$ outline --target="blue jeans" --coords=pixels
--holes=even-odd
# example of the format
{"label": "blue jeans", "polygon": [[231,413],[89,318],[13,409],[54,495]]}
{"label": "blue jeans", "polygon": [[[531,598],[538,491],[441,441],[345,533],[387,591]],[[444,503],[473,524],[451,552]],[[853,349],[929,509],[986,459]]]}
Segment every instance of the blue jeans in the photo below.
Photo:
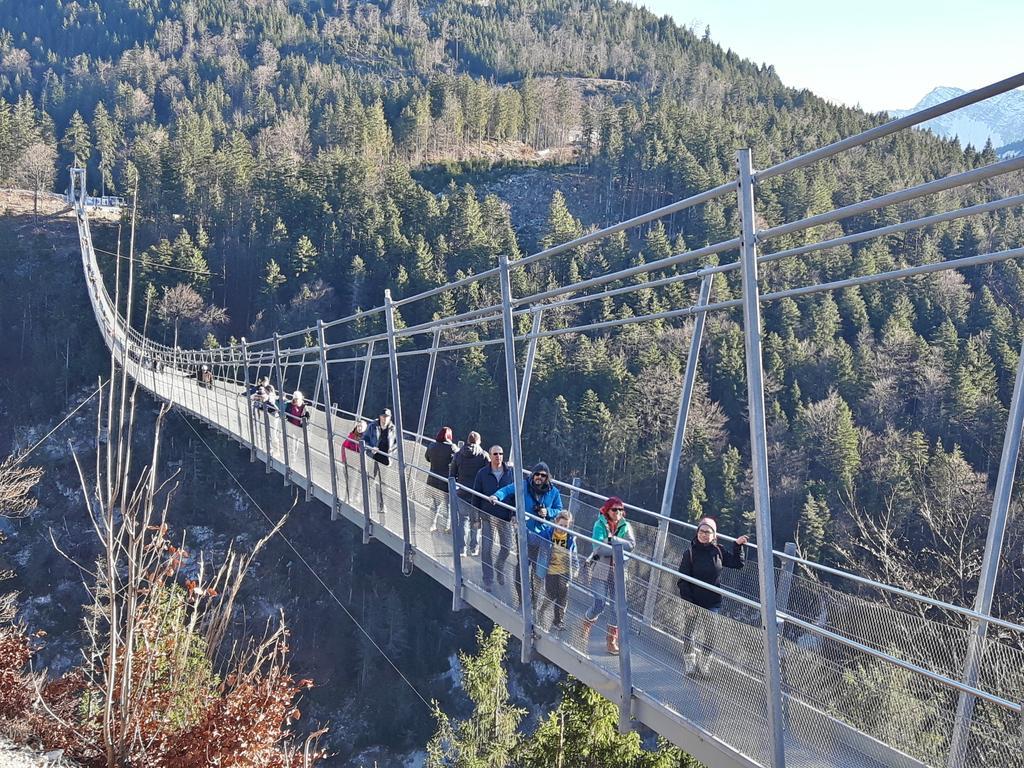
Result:
{"label": "blue jeans", "polygon": [[[589,621],[596,621],[604,611],[606,604],[610,602],[614,610],[615,600],[615,571],[611,560],[607,558],[599,558],[592,563],[591,570],[591,589],[594,593],[595,601],[585,617]],[[617,621],[613,616],[612,623],[616,625]]]}
{"label": "blue jeans", "polygon": [[[685,652],[691,652],[696,650],[698,646],[710,653],[714,646],[715,636],[716,618],[721,612],[721,605],[709,609],[705,609],[694,604],[688,614],[684,617],[683,624],[682,638]],[[707,617],[706,611],[714,615]]]}

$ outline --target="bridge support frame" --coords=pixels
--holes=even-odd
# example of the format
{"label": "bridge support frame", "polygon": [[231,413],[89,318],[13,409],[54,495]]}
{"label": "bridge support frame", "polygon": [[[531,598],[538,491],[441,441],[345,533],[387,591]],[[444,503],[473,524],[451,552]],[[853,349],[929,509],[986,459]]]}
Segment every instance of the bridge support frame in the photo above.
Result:
{"label": "bridge support frame", "polygon": [[[707,312],[702,310],[696,313],[693,334],[691,340],[668,465],[660,511],[663,518],[659,520],[653,557],[653,561],[660,566],[663,562],[668,540],[670,523],[666,518],[671,517],[687,423],[699,365],[699,356]],[[658,587],[661,580],[661,571],[651,568],[643,612],[644,624],[650,624],[656,607]],[[699,308],[706,307],[710,300],[714,277],[712,273],[702,279],[698,303]]]}
{"label": "bridge support frame", "polygon": [[619,630],[619,667],[621,692],[620,696],[618,729],[621,735],[632,731],[632,709],[633,689],[631,675],[631,646],[627,594],[625,582],[626,575],[624,546],[621,540],[613,539],[612,546],[615,587],[615,604],[616,620]]}
{"label": "bridge support frame", "polygon": [[750,434],[758,549],[758,571],[761,602],[761,622],[764,635],[766,706],[770,741],[771,768],[785,768],[784,715],[781,687],[781,665],[779,649],[767,445],[761,329],[760,297],[758,280],[753,170],[750,149],[740,149],[737,154],[739,177],[737,191],[741,222],[742,293]]}
{"label": "bridge support frame", "polygon": [[245,398],[244,405],[246,411],[250,438],[249,442],[250,446],[250,463],[256,462],[256,443],[253,405],[250,394],[251,384],[249,378],[249,359],[248,344],[244,336],[241,341],[243,360],[243,369],[244,391],[242,396]]}
{"label": "bridge support frame", "polygon": [[390,290],[385,290],[385,316],[388,340],[388,353],[391,378],[393,422],[397,433],[398,467],[398,475],[400,490],[400,500],[404,545],[404,552],[402,569],[404,575],[411,575],[413,568],[413,560],[414,552],[411,539],[410,506],[406,476],[407,467],[405,462],[404,437],[395,330],[393,301]]}
{"label": "bridge support frame", "polygon": [[278,382],[278,399],[277,408],[282,434],[282,446],[284,466],[284,479],[283,483],[286,487],[291,481],[291,472],[288,446],[287,427],[288,422],[285,405],[287,401],[285,389],[285,381],[281,364],[279,336],[276,331],[273,335],[273,344],[275,375]]}
{"label": "bridge support frame", "polygon": [[[337,466],[335,451],[333,402],[331,397],[329,377],[329,371],[326,348],[326,336],[322,319],[317,319],[317,332],[319,351],[319,364],[320,370],[319,381],[323,394],[328,457],[330,465],[332,499],[331,520],[337,519],[340,513],[340,505],[338,493]],[[307,443],[307,461],[308,459],[308,441]],[[310,482],[313,476],[310,471]]]}
{"label": "bridge support frame", "polygon": [[517,487],[515,495],[518,562],[521,590],[520,610],[523,622],[521,658],[524,664],[532,661],[534,648],[534,635],[532,601],[532,582],[530,575],[528,536],[525,513],[525,501],[519,484],[524,482],[519,401],[519,392],[516,363],[509,260],[503,253],[499,259],[505,365],[508,402],[511,450]]}
{"label": "bridge support frame", "polygon": [[366,456],[366,445],[361,443],[359,453],[360,468],[361,474],[362,501],[364,520],[362,540],[364,544],[368,544],[373,537],[373,525],[370,512],[370,505],[369,482],[367,471]]}
{"label": "bridge support frame", "polygon": [[370,371],[371,370],[375,343],[375,340],[370,340],[367,345],[367,349],[364,366],[362,379],[357,403],[356,414],[356,419],[365,419],[364,411]]}
{"label": "bridge support frame", "polygon": [[433,383],[436,367],[436,362],[441,333],[441,328],[437,327],[434,331],[430,353],[429,355],[423,395],[417,425],[417,435],[421,436],[425,436],[426,422]]}
{"label": "bridge support frame", "polygon": [[453,584],[452,611],[459,611],[466,605],[464,599],[464,584],[461,557],[464,544],[464,539],[462,527],[462,518],[456,478],[448,477],[448,501],[450,514],[453,555]]}
{"label": "bridge support frame", "polygon": [[530,390],[537,348],[539,340],[538,334],[541,328],[542,314],[543,310],[539,307],[533,314],[531,329],[528,345],[523,377],[520,392],[518,411],[520,429],[525,420],[525,413]]}
{"label": "bridge support frame", "polygon": [[[974,611],[990,616],[998,576],[999,564],[1008,517],[1024,426],[1024,344],[1022,344],[1010,406],[985,547]],[[954,729],[947,764],[948,768],[961,768],[966,761],[976,697],[963,691],[959,697]],[[976,688],[980,672],[981,659],[988,629],[988,621],[972,619],[973,631],[970,637],[964,665],[963,683]]]}

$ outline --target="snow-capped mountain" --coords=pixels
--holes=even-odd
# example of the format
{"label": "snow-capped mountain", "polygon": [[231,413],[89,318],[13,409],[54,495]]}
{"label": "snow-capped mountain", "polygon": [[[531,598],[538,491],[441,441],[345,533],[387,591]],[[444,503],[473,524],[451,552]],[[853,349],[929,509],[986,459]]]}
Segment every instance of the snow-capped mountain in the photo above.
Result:
{"label": "snow-capped mountain", "polygon": [[[1005,146],[1024,140],[1024,89],[1016,89],[924,123],[922,127],[928,128],[937,134],[947,137],[958,137],[962,145],[972,144],[976,149],[981,149],[989,138],[997,150]],[[951,87],[938,87],[929,92],[915,107],[905,110],[888,110],[893,118],[904,116],[963,94],[964,90]]]}

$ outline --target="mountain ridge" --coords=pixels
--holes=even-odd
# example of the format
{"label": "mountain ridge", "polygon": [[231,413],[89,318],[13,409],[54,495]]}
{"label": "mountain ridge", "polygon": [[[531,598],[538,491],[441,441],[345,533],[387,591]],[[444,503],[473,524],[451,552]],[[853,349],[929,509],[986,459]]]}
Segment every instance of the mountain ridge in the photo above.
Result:
{"label": "mountain ridge", "polygon": [[[971,145],[980,150],[989,140],[1002,156],[1004,148],[1024,139],[1024,89],[1016,89],[964,108],[953,114],[942,116],[926,122],[922,126],[945,138],[958,138],[963,146]],[[898,118],[927,108],[964,94],[967,90],[950,86],[939,86],[932,89],[913,108],[888,110],[890,117]]]}

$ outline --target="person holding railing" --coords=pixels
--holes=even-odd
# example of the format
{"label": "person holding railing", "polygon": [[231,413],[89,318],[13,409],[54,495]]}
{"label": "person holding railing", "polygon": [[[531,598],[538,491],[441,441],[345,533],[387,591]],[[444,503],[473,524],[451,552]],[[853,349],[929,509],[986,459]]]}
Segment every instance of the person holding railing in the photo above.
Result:
{"label": "person holding railing", "polygon": [[[557,488],[553,485],[550,470],[546,463],[540,462],[534,467],[529,479],[524,479],[518,492],[514,483],[498,489],[490,498],[491,503],[504,502],[515,497],[517,492],[522,493],[526,514],[528,574],[530,574],[530,587],[533,591],[533,582],[542,536],[548,526],[547,521],[553,520],[563,508],[561,497]],[[517,596],[521,600],[521,586],[520,569],[515,570],[515,587]]]}
{"label": "person holding railing", "polygon": [[[625,551],[632,551],[637,543],[632,526],[625,518],[625,508],[623,500],[618,497],[610,497],[603,504],[593,528],[592,537],[596,543],[589,559],[591,563],[591,585],[595,599],[593,606],[585,614],[583,622],[583,648],[588,649],[591,630],[610,601],[614,607],[615,595],[615,571],[612,552],[606,547],[599,544],[610,545],[615,538],[623,543]],[[607,628],[606,649],[609,654],[615,655],[619,653],[619,629],[617,623],[610,623]]]}
{"label": "person holding railing", "polygon": [[343,464],[348,464],[347,453],[351,451],[357,454],[359,453],[364,434],[367,428],[365,420],[359,419],[354,424],[352,429],[342,443],[341,460]]}
{"label": "person holding railing", "polygon": [[451,531],[451,521],[445,501],[447,496],[448,486],[446,479],[452,460],[458,449],[453,442],[453,433],[450,426],[445,426],[440,429],[431,445],[426,448],[425,457],[429,465],[430,473],[427,477],[427,485],[439,492],[432,495],[433,513],[433,519],[430,529],[431,533],[442,530],[446,533]]}
{"label": "person holding railing", "polygon": [[[449,477],[455,477],[458,484],[463,489],[472,488],[478,472],[488,464],[488,455],[481,447],[481,435],[475,431],[470,431],[466,441],[453,457],[449,469]],[[458,532],[462,539],[462,551],[473,556],[479,554],[479,536],[480,520],[473,503],[472,495],[465,490],[459,490],[459,498],[467,503],[470,508],[470,514],[466,517],[462,529]],[[468,549],[466,539],[466,529],[469,530]]]}
{"label": "person holding railing", "polygon": [[[472,486],[477,495],[473,495],[473,502],[478,512],[482,524],[480,547],[483,587],[489,591],[493,589],[495,578],[500,586],[505,583],[504,568],[511,551],[512,532],[511,525],[512,516],[511,511],[489,500],[498,489],[514,483],[515,478],[512,466],[505,461],[502,447],[494,444],[489,451],[490,462],[478,471]],[[495,533],[499,543],[497,559],[494,559],[494,547]]]}
{"label": "person holding railing", "polygon": [[303,392],[296,390],[293,394],[290,402],[286,409],[286,417],[288,422],[295,426],[301,427],[308,423],[309,417],[309,412],[305,402]]}
{"label": "person holding railing", "polygon": [[[682,574],[718,587],[720,583],[723,568],[741,569],[744,564],[744,546],[749,539],[745,534],[737,538],[730,552],[717,543],[717,523],[712,517],[703,517],[698,523],[697,531],[689,548],[684,551],[678,570]],[[710,666],[714,637],[715,618],[703,615],[700,610],[689,610],[684,618],[683,641],[685,645],[684,670],[688,676],[696,673],[707,674]],[[698,587],[685,579],[679,579],[677,583],[680,596],[685,600],[714,614],[720,614],[722,597],[719,593]],[[702,620],[706,628],[699,642],[706,649],[702,657],[698,658],[696,631]]]}
{"label": "person holding railing", "polygon": [[276,414],[276,390],[270,382],[269,377],[265,376],[258,380],[256,385],[250,391],[250,400],[254,410],[265,410]]}
{"label": "person holding railing", "polygon": [[564,630],[564,617],[568,601],[568,589],[570,581],[575,578],[579,570],[576,540],[571,531],[573,519],[570,510],[562,510],[547,529],[541,534],[543,541],[540,548],[537,566],[537,577],[544,582],[544,596],[538,609],[538,623],[542,618],[548,606],[553,606],[553,616],[549,631],[560,632]]}

